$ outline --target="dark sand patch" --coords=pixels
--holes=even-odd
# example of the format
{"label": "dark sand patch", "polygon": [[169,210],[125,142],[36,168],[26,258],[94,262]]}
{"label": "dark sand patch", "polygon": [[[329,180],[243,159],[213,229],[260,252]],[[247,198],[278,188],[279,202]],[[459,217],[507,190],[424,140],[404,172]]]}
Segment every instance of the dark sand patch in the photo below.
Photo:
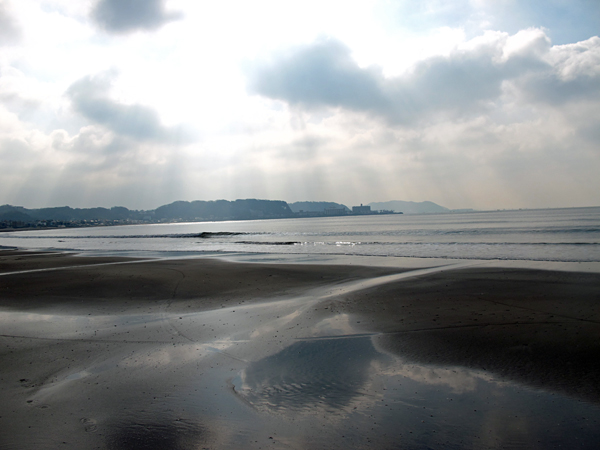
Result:
{"label": "dark sand patch", "polygon": [[[171,311],[205,310],[254,301],[262,301],[272,298],[281,298],[318,287],[331,286],[339,283],[402,272],[402,269],[353,266],[326,265],[254,264],[232,263],[216,259],[142,260],[106,257],[79,257],[51,254],[37,256],[29,266],[34,269],[50,268],[55,270],[16,274],[2,277],[2,306],[24,310],[59,306],[76,311],[109,313],[113,311],[122,313],[128,308],[137,308],[141,305],[150,309],[167,301]],[[5,256],[4,271],[9,271],[11,260]],[[25,270],[26,263],[15,263],[16,270]]]}
{"label": "dark sand patch", "polygon": [[487,268],[449,271],[405,280],[352,294],[331,304],[332,310],[355,314],[362,321],[357,326],[366,330],[382,332],[375,340],[381,348],[417,362],[426,364],[455,365],[489,371],[501,377],[576,396],[585,400],[600,403],[600,287],[600,275],[593,273],[573,273],[517,269],[492,269]]}

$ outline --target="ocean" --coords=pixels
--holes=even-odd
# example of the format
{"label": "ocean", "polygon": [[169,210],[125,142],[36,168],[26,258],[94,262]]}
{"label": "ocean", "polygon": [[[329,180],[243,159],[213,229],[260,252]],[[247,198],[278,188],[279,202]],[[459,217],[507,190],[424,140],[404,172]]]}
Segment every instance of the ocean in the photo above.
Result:
{"label": "ocean", "polygon": [[498,211],[420,215],[376,215],[268,220],[150,224],[78,228],[66,228],[0,233],[0,246],[28,249],[53,249],[66,251],[135,252],[182,254],[229,254],[332,255],[348,255],[386,257],[497,260],[580,262],[600,262],[600,207],[578,208]]}

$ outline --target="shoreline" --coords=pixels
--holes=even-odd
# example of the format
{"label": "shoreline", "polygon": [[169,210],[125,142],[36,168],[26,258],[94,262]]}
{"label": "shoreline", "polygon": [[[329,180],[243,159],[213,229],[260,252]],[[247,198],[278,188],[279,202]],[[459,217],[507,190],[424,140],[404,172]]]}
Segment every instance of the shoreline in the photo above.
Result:
{"label": "shoreline", "polygon": [[[570,408],[584,408],[556,430],[567,442],[577,436],[592,449],[600,435],[593,423],[600,420],[600,342],[600,274],[597,270],[576,271],[578,264],[526,264],[510,262],[471,264],[467,261],[409,261],[412,265],[369,266],[337,264],[345,258],[292,263],[286,258],[233,255],[228,258],[144,259],[90,255],[83,257],[65,253],[0,250],[1,319],[0,352],[0,447],[40,448],[35,436],[45,436],[47,448],[67,441],[66,448],[131,448],[132,438],[141,449],[145,441],[136,424],[143,423],[151,438],[172,448],[261,446],[331,448],[357,447],[364,435],[384,449],[401,440],[410,448],[458,441],[447,433],[459,425],[474,449],[491,447],[477,442],[474,424],[485,424],[506,442],[516,439],[523,447],[552,435],[518,434],[505,422],[515,415],[524,415],[530,425],[545,426]],[[507,392],[489,400],[476,389]],[[365,429],[367,416],[377,417],[378,427]],[[553,398],[563,406],[552,410],[546,398]],[[534,399],[522,405],[515,391]],[[314,428],[323,413],[328,428]],[[504,413],[499,399],[512,405]],[[341,435],[352,437],[351,443],[339,441]]]}
{"label": "shoreline", "polygon": [[521,260],[511,259],[446,258],[426,257],[398,256],[363,255],[325,253],[321,254],[301,253],[221,252],[182,250],[173,251],[151,250],[87,250],[75,249],[0,247],[0,255],[15,252],[27,256],[34,256],[40,254],[52,254],[82,259],[98,258],[157,261],[164,260],[212,259],[216,260],[241,263],[307,265],[336,265],[397,268],[406,270],[438,266],[447,266],[455,264],[464,264],[501,269],[520,269],[547,270],[565,272],[577,272],[600,273],[600,261]]}

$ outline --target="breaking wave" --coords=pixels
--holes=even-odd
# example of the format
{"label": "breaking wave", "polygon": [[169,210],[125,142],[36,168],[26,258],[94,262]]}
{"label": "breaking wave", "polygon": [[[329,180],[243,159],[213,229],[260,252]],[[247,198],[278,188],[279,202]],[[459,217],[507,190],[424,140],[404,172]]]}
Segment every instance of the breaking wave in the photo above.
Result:
{"label": "breaking wave", "polygon": [[10,237],[22,239],[46,239],[50,238],[57,239],[152,239],[163,238],[200,239],[207,239],[220,237],[263,234],[261,233],[233,232],[203,232],[199,233],[158,234],[124,235],[42,235],[35,236],[33,235],[14,235]]}

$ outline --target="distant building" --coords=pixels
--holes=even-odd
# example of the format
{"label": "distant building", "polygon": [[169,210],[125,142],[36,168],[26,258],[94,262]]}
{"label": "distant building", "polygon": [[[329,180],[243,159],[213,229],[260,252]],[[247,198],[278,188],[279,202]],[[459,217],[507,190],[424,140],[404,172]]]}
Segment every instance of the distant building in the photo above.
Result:
{"label": "distant building", "polygon": [[372,213],[371,208],[370,206],[363,206],[362,204],[359,206],[353,206],[352,209],[352,214],[370,214]]}
{"label": "distant building", "polygon": [[324,213],[327,216],[337,216],[346,215],[346,209],[344,208],[337,208],[333,207],[331,208],[325,208]]}

